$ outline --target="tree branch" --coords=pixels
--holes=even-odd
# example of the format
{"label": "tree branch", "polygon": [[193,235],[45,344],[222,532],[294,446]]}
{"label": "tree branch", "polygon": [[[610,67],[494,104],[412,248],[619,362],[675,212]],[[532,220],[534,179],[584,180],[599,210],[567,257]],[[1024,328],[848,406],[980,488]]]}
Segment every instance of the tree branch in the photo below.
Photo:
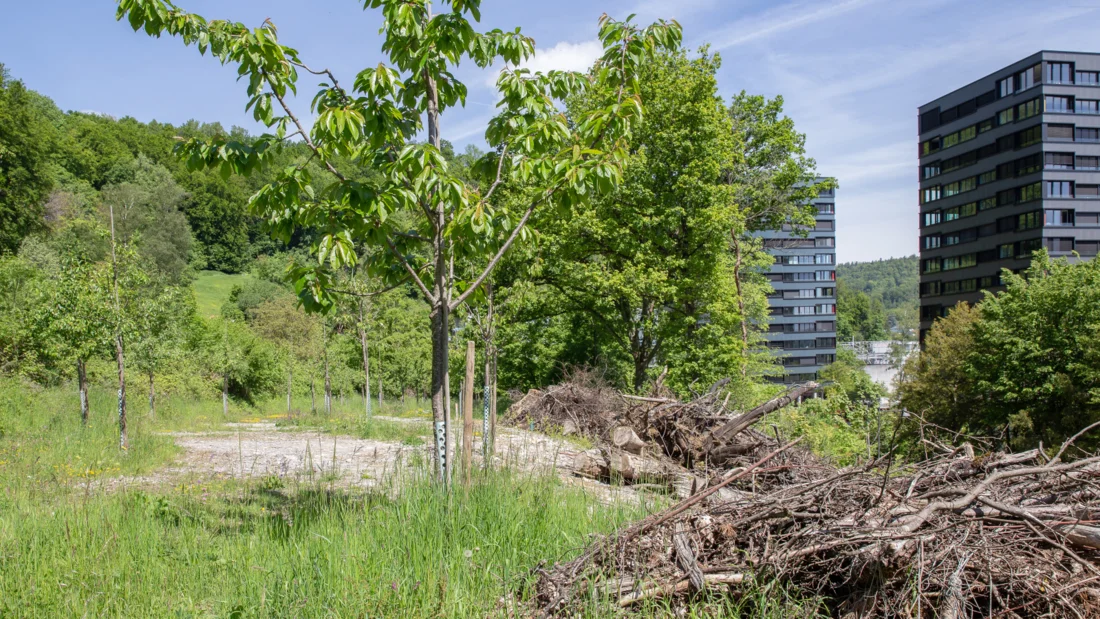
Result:
{"label": "tree branch", "polygon": [[421,292],[430,303],[434,304],[437,300],[435,296],[431,294],[427,287],[412,267],[401,253],[397,249],[392,240],[386,236],[386,242],[389,249],[399,260]]}

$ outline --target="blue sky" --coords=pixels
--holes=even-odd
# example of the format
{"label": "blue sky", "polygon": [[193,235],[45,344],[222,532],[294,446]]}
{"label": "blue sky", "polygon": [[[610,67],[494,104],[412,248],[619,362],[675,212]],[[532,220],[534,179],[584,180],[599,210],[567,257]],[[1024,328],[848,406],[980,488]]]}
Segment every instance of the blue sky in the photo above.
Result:
{"label": "blue sky", "polygon": [[[1100,1],[1063,4],[1016,0],[797,0],[786,2],[726,0],[483,0],[484,28],[519,26],[537,41],[538,54],[532,68],[584,69],[597,54],[596,21],[603,12],[619,18],[633,12],[646,21],[658,17],[679,19],[690,49],[707,42],[723,56],[720,86],[726,97],[739,91],[785,97],[787,113],[806,136],[809,154],[816,159],[820,173],[839,178],[837,250],[840,261],[869,260],[917,252],[917,212],[916,107],[1040,49],[1099,51]],[[154,40],[114,20],[114,3],[107,0],[60,0],[52,2],[9,2],[0,21],[0,62],[30,87],[52,97],[61,108],[177,123],[193,118],[258,129],[244,110],[244,86],[235,82],[236,72],[171,39]],[[212,18],[227,18],[258,26],[268,16],[278,25],[282,42],[298,48],[307,65],[328,67],[348,83],[359,69],[381,62],[378,15],[354,0],[177,0],[182,8]],[[457,72],[471,89],[467,106],[443,118],[442,133],[459,147],[479,143],[494,102],[492,73],[469,65]],[[305,88],[298,107],[307,107],[311,89]]]}

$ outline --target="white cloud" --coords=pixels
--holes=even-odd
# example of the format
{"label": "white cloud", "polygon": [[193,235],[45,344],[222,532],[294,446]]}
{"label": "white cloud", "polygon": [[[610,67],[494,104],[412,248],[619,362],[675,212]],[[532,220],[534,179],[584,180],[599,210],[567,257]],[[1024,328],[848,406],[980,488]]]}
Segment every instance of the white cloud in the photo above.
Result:
{"label": "white cloud", "polygon": [[[575,71],[586,72],[603,53],[603,48],[598,39],[576,43],[563,41],[559,42],[549,49],[537,48],[533,57],[521,63],[519,67],[528,69],[533,72],[546,72],[552,70]],[[499,70],[487,78],[486,85],[494,88],[500,73]]]}
{"label": "white cloud", "polygon": [[711,31],[703,39],[712,42],[713,49],[722,50],[755,41],[769,38],[777,34],[814,24],[880,1],[881,0],[842,0],[825,3],[808,1],[785,5],[754,15],[733,21],[719,30]]}

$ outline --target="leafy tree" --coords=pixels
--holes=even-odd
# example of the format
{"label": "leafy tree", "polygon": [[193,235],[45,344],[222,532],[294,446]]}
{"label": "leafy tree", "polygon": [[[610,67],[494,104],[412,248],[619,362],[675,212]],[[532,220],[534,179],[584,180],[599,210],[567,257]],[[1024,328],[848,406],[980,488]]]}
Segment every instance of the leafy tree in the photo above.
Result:
{"label": "leafy tree", "polygon": [[149,414],[155,415],[156,391],[156,375],[169,363],[183,353],[184,330],[195,314],[194,299],[185,288],[165,286],[156,291],[150,289],[136,299],[131,312],[127,337],[131,358],[137,370],[148,378]]}
{"label": "leafy tree", "polygon": [[[1056,444],[1089,424],[1100,420],[1100,314],[1100,263],[1095,259],[1072,265],[1065,259],[1051,260],[1044,250],[1036,253],[1029,267],[1022,274],[1002,273],[1006,289],[1001,293],[986,297],[979,306],[980,320],[974,325],[968,367],[976,392],[988,396],[973,423],[986,431],[1007,426],[1011,438],[1017,445]],[[1100,443],[1094,433],[1082,445]]]}
{"label": "leafy tree", "polygon": [[310,368],[317,355],[317,343],[319,339],[318,323],[299,309],[293,296],[289,295],[276,295],[261,303],[250,312],[251,323],[257,332],[278,346],[286,365],[287,373],[287,402],[288,414],[292,409],[292,399],[295,364]]}
{"label": "leafy tree", "polygon": [[[728,173],[729,182],[735,186],[735,195],[741,214],[741,225],[730,230],[730,247],[734,259],[732,280],[736,291],[735,299],[740,315],[755,318],[755,324],[765,324],[767,307],[763,269],[773,262],[763,251],[761,238],[755,233],[766,230],[777,230],[786,225],[808,228],[814,224],[816,212],[810,201],[822,191],[836,186],[831,178],[818,182],[815,161],[805,155],[805,136],[797,131],[791,118],[783,115],[783,97],[771,99],[742,91],[732,99],[729,111],[742,155],[731,167]],[[748,322],[742,321],[740,335],[746,351],[759,345],[761,335],[753,331]],[[743,377],[749,373],[750,365],[740,367]]]}
{"label": "leafy tree", "polygon": [[[252,198],[253,208],[270,220],[277,235],[286,243],[296,229],[319,227],[314,249],[319,264],[297,273],[297,286],[309,310],[330,308],[332,271],[357,262],[356,244],[364,243],[389,250],[372,254],[372,269],[382,276],[399,264],[431,307],[433,342],[432,409],[438,428],[444,419],[450,327],[449,313],[475,291],[523,230],[534,209],[544,205],[568,207],[595,191],[609,189],[618,179],[626,152],[616,139],[627,134],[642,105],[635,95],[637,70],[655,48],[675,46],[681,37],[678,24],[661,24],[642,29],[606,18],[601,19],[600,36],[606,50],[592,76],[558,71],[533,75],[525,70],[506,67],[498,81],[500,114],[491,121],[485,138],[494,150],[477,164],[493,181],[485,188],[471,187],[454,176],[441,150],[440,117],[447,109],[465,102],[466,88],[449,70],[465,57],[484,68],[498,58],[513,66],[534,53],[534,42],[517,31],[477,33],[468,19],[481,20],[478,0],[456,0],[439,4],[451,10],[436,14],[427,0],[369,0],[367,7],[382,9],[385,52],[392,64],[364,69],[346,90],[329,70],[306,67],[295,50],[281,44],[271,20],[252,30],[239,23],[211,21],[183,12],[165,0],[119,0],[118,17],[151,35],[172,34],[227,63],[234,63],[248,80],[249,106],[256,119],[275,131],[247,144],[221,137],[189,140],[180,148],[192,168],[216,168],[224,175],[253,172],[266,161],[268,153],[290,137],[300,137],[332,180],[318,193],[312,187],[313,176],[304,162],[284,169]],[[296,91],[300,69],[326,78],[312,103],[317,118],[308,132],[287,103],[287,93]],[[497,228],[512,226],[512,231],[479,273],[460,291],[450,276],[454,259],[484,253]],[[602,103],[572,124],[566,121],[555,102],[585,90],[605,94]],[[531,196],[525,208],[512,214],[491,201],[494,191],[501,182],[524,183]],[[336,166],[338,156],[362,160],[382,172],[377,186],[364,185]],[[411,210],[417,224],[413,230],[395,228],[391,213]],[[427,143],[409,144],[422,127],[426,118]]]}
{"label": "leafy tree", "polygon": [[119,182],[103,187],[102,200],[114,207],[116,232],[120,242],[134,244],[145,264],[172,283],[185,283],[189,276],[188,264],[191,242],[191,232],[186,219],[180,210],[186,195],[173,179],[168,170],[139,154],[137,158],[125,165],[119,174]]}
{"label": "leafy tree", "polygon": [[[553,313],[565,308],[587,316],[586,330],[597,332],[589,343],[612,344],[615,355],[627,359],[631,369],[623,382],[641,391],[656,364],[669,364],[671,385],[681,390],[697,378],[708,382],[739,371],[748,352],[736,334],[747,319],[729,299],[733,276],[728,247],[730,231],[743,225],[727,175],[729,166],[740,158],[730,115],[717,91],[716,72],[721,62],[705,52],[693,59],[682,52],[661,54],[639,74],[641,98],[647,102],[646,115],[635,126],[622,184],[609,195],[573,206],[568,214],[538,228],[546,231],[532,273],[536,281],[546,286],[546,309]],[[571,106],[572,115],[587,113],[589,101],[582,97]]]}
{"label": "leafy tree", "polygon": [[0,251],[15,252],[24,236],[44,226],[44,204],[52,186],[50,170],[50,152],[56,139],[56,130],[37,112],[35,99],[20,81],[11,80],[4,66],[0,63]]}
{"label": "leafy tree", "polygon": [[877,298],[873,298],[861,291],[853,290],[842,280],[837,282],[837,339],[846,341],[855,340],[863,341],[868,340],[884,340],[889,338],[885,328],[886,321],[884,309],[881,302]]}

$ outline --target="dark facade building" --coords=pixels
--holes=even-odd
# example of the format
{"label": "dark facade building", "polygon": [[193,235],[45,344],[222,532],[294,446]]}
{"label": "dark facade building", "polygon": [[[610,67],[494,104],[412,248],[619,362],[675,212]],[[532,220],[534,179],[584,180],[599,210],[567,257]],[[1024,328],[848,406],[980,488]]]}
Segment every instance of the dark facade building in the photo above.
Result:
{"label": "dark facade building", "polygon": [[1100,247],[1100,54],[1042,51],[919,107],[921,339],[933,322],[959,301],[976,302],[982,298],[982,289],[999,290],[1001,269],[1020,270],[1027,266],[1034,251],[1044,247],[1053,255],[1094,257]]}
{"label": "dark facade building", "polygon": [[815,380],[820,369],[835,360],[836,349],[835,216],[835,190],[826,190],[813,203],[817,209],[816,225],[803,236],[795,234],[791,225],[785,225],[782,230],[760,233],[766,249],[776,259],[768,275],[775,292],[768,298],[772,316],[767,337],[769,347],[779,357],[784,369],[783,380],[789,383]]}

